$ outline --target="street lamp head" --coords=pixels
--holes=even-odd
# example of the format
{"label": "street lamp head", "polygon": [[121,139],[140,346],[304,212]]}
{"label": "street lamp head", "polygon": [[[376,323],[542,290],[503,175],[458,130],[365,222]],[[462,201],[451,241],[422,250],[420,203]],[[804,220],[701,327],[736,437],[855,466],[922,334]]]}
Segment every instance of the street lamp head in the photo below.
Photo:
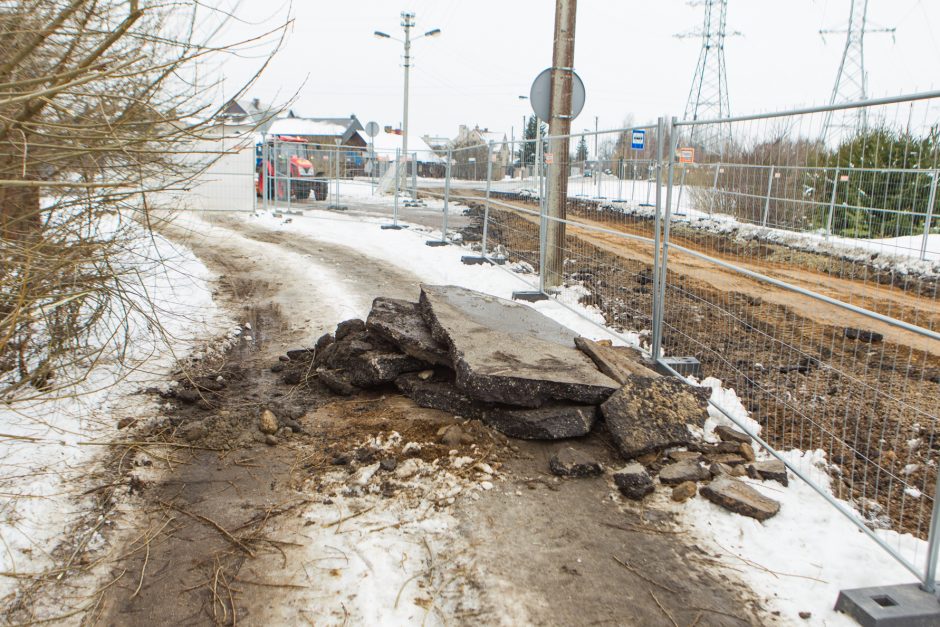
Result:
{"label": "street lamp head", "polygon": [[441,29],[437,28],[424,33],[424,37],[435,37],[440,35],[441,33]]}
{"label": "street lamp head", "polygon": [[523,95],[519,95],[518,98],[520,100],[527,100],[530,98],[527,96]]}
{"label": "street lamp head", "polygon": [[391,38],[391,36],[387,34],[380,31],[374,31],[374,36],[381,39],[384,38]]}

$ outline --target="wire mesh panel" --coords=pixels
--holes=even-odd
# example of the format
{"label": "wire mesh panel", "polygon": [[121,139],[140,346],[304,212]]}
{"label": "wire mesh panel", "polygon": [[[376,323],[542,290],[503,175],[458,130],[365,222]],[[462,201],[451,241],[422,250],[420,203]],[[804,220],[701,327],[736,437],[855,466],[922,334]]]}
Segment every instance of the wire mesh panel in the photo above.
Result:
{"label": "wire mesh panel", "polygon": [[[731,120],[678,122],[674,129],[666,210],[668,216],[662,346],[666,355],[698,357],[704,376],[716,377],[732,389],[762,429],[762,437],[777,450],[822,451],[787,460],[819,486],[830,485],[835,496],[851,503],[861,513],[860,524],[927,539],[936,495],[940,402],[940,304],[936,295],[940,273],[940,232],[935,225],[940,97],[877,101],[862,107],[745,117]],[[898,535],[884,534],[887,549],[924,578],[928,551]],[[731,141],[710,148],[689,142],[693,128],[722,126]]]}

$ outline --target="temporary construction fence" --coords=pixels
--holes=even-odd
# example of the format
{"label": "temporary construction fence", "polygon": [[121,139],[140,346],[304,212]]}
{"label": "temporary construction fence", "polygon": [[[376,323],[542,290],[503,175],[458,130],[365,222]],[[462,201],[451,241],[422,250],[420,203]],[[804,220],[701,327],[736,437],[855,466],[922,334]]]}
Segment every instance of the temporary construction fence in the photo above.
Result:
{"label": "temporary construction fence", "polygon": [[[511,143],[511,153],[519,158],[513,173],[493,163],[499,144],[450,151],[443,187],[427,184],[424,191],[469,204],[479,211],[481,256],[494,263],[525,262],[539,275],[538,293],[569,305],[574,297],[615,330],[638,332],[643,346],[663,368],[682,378],[690,372],[679,358],[697,359],[696,378],[716,377],[733,390],[750,417],[714,401],[715,408],[755,438],[920,580],[925,590],[934,591],[940,535],[940,502],[937,498],[940,397],[940,236],[935,219],[940,168],[940,91],[840,105],[713,120],[676,120],[664,116],[653,125]],[[549,207],[546,182],[560,171],[561,204]],[[575,149],[581,138],[598,147],[592,160]],[[546,270],[552,259],[561,263],[561,275],[553,281]],[[530,154],[537,167],[526,179]]]}

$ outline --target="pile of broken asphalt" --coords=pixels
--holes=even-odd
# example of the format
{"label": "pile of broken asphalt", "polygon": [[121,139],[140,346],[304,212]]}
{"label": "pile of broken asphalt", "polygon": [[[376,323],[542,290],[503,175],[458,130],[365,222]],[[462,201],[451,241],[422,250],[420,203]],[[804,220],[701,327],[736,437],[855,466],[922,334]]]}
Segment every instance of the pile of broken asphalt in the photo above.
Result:
{"label": "pile of broken asphalt", "polygon": [[[757,461],[751,437],[727,425],[717,426],[712,434],[705,434],[710,388],[693,386],[656,373],[638,350],[596,342],[579,336],[530,307],[460,287],[422,285],[418,302],[377,297],[366,321],[354,319],[341,322],[333,333],[324,334],[313,347],[291,351],[273,368],[288,385],[316,382],[345,397],[363,390],[392,385],[419,406],[441,410],[466,419],[478,420],[509,437],[534,440],[576,439],[595,431],[606,431],[626,465],[609,471],[621,494],[639,501],[655,491],[657,484],[671,491],[672,499],[680,502],[699,494],[722,507],[763,521],[777,514],[780,505],[738,478],[744,476],[787,484],[787,471],[779,460]],[[602,465],[578,449],[574,440],[551,460],[550,471],[561,476],[586,476],[606,472]],[[276,425],[263,425],[268,432]]]}

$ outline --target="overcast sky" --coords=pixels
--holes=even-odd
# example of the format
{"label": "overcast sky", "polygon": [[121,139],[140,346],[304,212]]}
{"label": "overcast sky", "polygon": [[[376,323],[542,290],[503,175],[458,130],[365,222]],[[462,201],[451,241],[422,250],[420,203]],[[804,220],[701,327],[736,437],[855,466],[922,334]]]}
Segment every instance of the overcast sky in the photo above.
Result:
{"label": "overcast sky", "polygon": [[[283,46],[249,95],[267,101],[282,102],[299,90],[294,108],[298,114],[315,118],[356,114],[363,123],[372,120],[397,126],[402,118],[402,44],[373,37],[376,29],[401,38],[400,13],[404,8],[416,12],[417,34],[440,27],[442,36],[414,41],[410,118],[412,133],[453,136],[459,124],[477,125],[509,134],[532,109],[517,96],[527,95],[534,76],[551,64],[554,0],[415,0],[398,3],[387,0],[298,0],[291,6],[280,0],[242,0],[223,36],[230,40],[253,37],[291,16],[295,20]],[[587,105],[571,129],[593,128],[596,115],[602,128],[617,128],[630,113],[637,122],[653,120],[661,113],[682,116],[700,48],[700,38],[679,39],[673,36],[700,28],[704,10],[680,0],[580,0],[577,15],[575,69],[586,84]],[[726,59],[731,110],[737,114],[827,103],[844,44],[844,35],[829,35],[824,42],[818,30],[844,27],[850,0],[729,0],[728,30],[743,33],[726,39]],[[940,0],[869,0],[869,26],[896,26],[897,35],[871,34],[864,41],[871,96],[892,95],[935,88],[940,60]],[[253,54],[227,60],[221,68],[230,91],[253,73],[266,49],[255,46]]]}

